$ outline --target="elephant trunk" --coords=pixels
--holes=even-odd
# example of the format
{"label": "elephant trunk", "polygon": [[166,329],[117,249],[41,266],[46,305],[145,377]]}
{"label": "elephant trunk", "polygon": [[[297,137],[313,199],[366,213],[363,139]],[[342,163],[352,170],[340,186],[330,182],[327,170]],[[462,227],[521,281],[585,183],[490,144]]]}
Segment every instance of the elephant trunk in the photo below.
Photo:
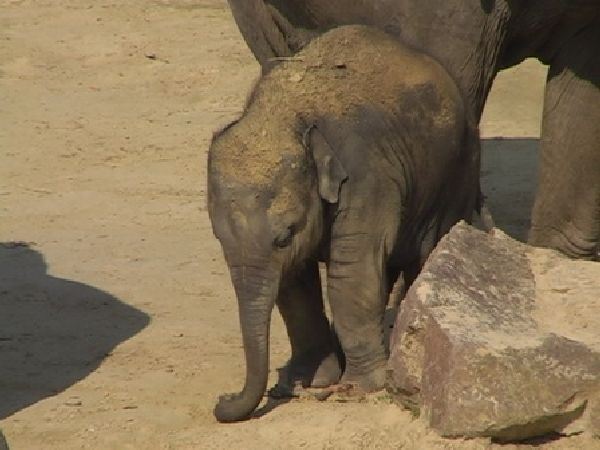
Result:
{"label": "elephant trunk", "polygon": [[256,269],[246,265],[238,268],[231,268],[232,278],[238,299],[239,315],[242,333],[246,364],[246,380],[243,390],[237,394],[221,396],[214,412],[216,419],[221,422],[231,422],[243,420],[249,417],[259,404],[265,392],[267,386],[269,367],[269,332],[271,315],[278,289],[279,278],[274,276],[268,277],[264,276],[264,269]]}

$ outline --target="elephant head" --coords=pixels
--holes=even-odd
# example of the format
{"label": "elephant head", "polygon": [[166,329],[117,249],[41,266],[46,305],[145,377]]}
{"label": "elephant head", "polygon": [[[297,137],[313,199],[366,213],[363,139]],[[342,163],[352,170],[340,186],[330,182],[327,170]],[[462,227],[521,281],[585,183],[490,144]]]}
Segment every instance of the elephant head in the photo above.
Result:
{"label": "elephant head", "polygon": [[248,417],[259,404],[266,388],[269,368],[269,330],[271,313],[279,292],[280,281],[285,274],[315,255],[322,239],[324,202],[337,203],[341,186],[347,175],[332,149],[317,127],[296,119],[272,118],[267,131],[264,118],[247,113],[242,119],[216,134],[210,147],[208,169],[208,209],[214,233],[221,243],[237,298],[246,362],[246,381],[241,393],[221,397],[215,409],[217,420],[224,422],[241,420]]}

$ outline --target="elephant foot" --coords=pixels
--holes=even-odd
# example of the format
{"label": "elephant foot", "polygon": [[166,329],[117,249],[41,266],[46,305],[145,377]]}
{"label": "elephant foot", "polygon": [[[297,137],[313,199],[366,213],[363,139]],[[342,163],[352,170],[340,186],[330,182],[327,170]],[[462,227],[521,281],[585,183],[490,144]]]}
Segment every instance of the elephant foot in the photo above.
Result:
{"label": "elephant foot", "polygon": [[310,387],[319,388],[328,386],[338,382],[342,374],[340,364],[335,353],[331,353],[322,360],[312,378],[310,383]]}
{"label": "elephant foot", "polygon": [[322,401],[325,400],[336,402],[361,402],[365,400],[367,392],[362,389],[358,384],[352,383],[338,383],[340,384],[332,385],[323,389],[319,392],[313,394],[315,398]]}
{"label": "elephant foot", "polygon": [[595,260],[600,261],[600,243],[596,237],[584,236],[580,231],[569,225],[565,231],[558,228],[552,228],[548,227],[544,228],[532,226],[528,241],[530,245],[549,248],[556,250],[573,259],[590,260]]}
{"label": "elephant foot", "polygon": [[329,386],[338,382],[341,375],[341,368],[336,354],[330,353],[324,358],[304,358],[296,360],[292,360],[284,367],[279,370],[279,379],[275,387],[268,392],[270,396],[276,398],[299,397],[304,396],[304,389],[309,388],[323,388]]}
{"label": "elephant foot", "polygon": [[[364,400],[367,394],[383,390],[387,380],[387,373],[385,365],[379,366],[368,372],[356,372],[351,370],[344,373],[338,384],[339,372],[331,369],[339,366],[334,355],[329,355],[323,362],[315,376],[311,384],[303,383],[303,379],[297,379],[291,383],[289,379],[279,383],[269,391],[269,396],[276,398],[296,398],[315,399],[321,401],[328,399],[334,401],[347,402]],[[332,366],[334,361],[337,366]]]}
{"label": "elephant foot", "polygon": [[276,399],[289,398],[297,398],[307,400],[312,400],[323,401],[327,400],[336,402],[356,402],[364,400],[367,393],[361,389],[357,384],[339,383],[320,388],[314,387],[303,387],[299,384],[291,388],[286,386],[277,385],[269,391],[269,396]]}
{"label": "elephant foot", "polygon": [[340,384],[345,385],[350,385],[355,386],[366,393],[378,391],[384,388],[387,380],[387,375],[385,363],[365,372],[360,372],[352,370],[352,368],[348,368],[341,379]]}

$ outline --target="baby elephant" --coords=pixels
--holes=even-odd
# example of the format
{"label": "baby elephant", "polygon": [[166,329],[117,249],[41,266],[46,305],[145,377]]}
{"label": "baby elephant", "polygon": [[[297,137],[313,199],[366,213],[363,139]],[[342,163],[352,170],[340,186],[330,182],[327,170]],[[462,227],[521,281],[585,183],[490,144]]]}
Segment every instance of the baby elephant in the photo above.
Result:
{"label": "baby elephant", "polygon": [[[443,68],[429,57],[407,47],[380,31],[362,26],[344,26],[328,32],[262,77],[251,95],[241,118],[213,136],[208,161],[208,208],[215,236],[220,240],[237,297],[246,363],[246,380],[242,393],[222,396],[214,411],[218,421],[229,422],[249,417],[265,393],[269,369],[269,319],[275,303],[283,317],[293,351],[286,372],[289,383],[318,388],[344,382],[367,391],[381,389],[385,380],[386,351],[384,346],[383,315],[392,285],[403,271],[410,282],[442,235],[461,219],[470,220],[479,192],[479,136],[455,84]],[[317,261],[327,264],[327,288],[335,332],[325,316]],[[343,353],[337,352],[337,338]]]}

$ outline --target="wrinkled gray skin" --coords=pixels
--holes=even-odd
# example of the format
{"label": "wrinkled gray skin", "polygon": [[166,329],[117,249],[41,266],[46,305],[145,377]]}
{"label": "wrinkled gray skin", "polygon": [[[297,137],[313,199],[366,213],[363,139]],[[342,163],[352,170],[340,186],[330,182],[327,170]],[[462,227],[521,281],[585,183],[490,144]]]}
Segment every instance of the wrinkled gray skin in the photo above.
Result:
{"label": "wrinkled gray skin", "polygon": [[[290,124],[289,142],[280,142],[282,148],[305,146],[301,155],[276,171],[268,185],[260,187],[223,176],[218,159],[231,150],[225,145],[230,134],[257,117],[271,125],[281,119],[280,110],[264,108],[242,118],[215,136],[209,152],[208,179],[209,212],[215,235],[220,240],[238,300],[247,371],[245,386],[241,393],[222,397],[214,411],[217,419],[224,422],[242,420],[250,416],[264,395],[269,368],[269,325],[272,308],[276,303],[286,325],[292,350],[284,381],[291,385],[300,381],[304,387],[323,387],[339,382],[352,383],[367,391],[379,389],[384,385],[386,357],[383,329],[383,316],[390,289],[402,270],[410,282],[439,238],[458,220],[471,218],[478,194],[479,166],[479,139],[477,130],[470,125],[458,90],[449,78],[455,93],[439,92],[430,85],[398,93],[398,109],[392,114],[386,114],[375,104],[362,104],[351,118],[316,117],[311,111],[305,111]],[[318,268],[319,259],[326,262],[328,293],[335,331],[344,355],[338,358],[336,338],[324,313]],[[298,201],[285,210],[272,211],[271,205],[284,188],[292,190]],[[429,116],[445,99],[451,111],[448,121],[438,127]],[[248,135],[246,143],[252,146],[252,137]],[[288,80],[289,72],[280,76]]]}
{"label": "wrinkled gray skin", "polygon": [[248,45],[266,71],[275,63],[271,58],[293,55],[312,38],[333,27],[345,24],[365,24],[385,30],[439,60],[454,78],[466,97],[474,115],[479,118],[496,73],[500,70],[517,64],[527,57],[536,57],[549,66],[545,97],[537,190],[529,238],[530,244],[557,249],[570,257],[600,260],[600,2],[596,0],[350,0],[228,0],[237,23]]}

